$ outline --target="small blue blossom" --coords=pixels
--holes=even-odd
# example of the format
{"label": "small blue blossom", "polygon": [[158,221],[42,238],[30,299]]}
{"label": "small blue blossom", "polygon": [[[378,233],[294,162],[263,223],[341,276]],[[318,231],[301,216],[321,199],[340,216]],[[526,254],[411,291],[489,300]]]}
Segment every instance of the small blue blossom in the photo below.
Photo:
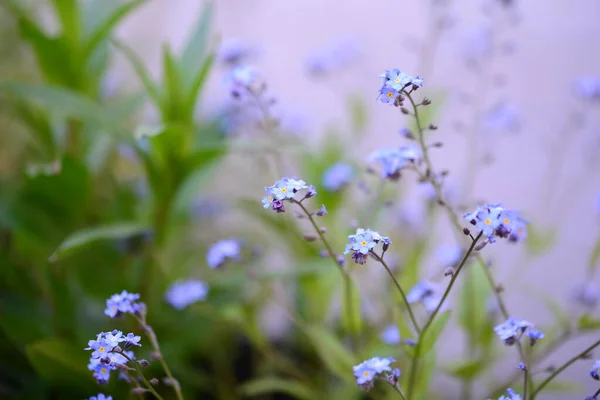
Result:
{"label": "small blue blossom", "polygon": [[391,242],[389,238],[381,236],[379,233],[370,229],[364,229],[358,228],[355,235],[348,235],[349,242],[344,250],[344,254],[347,254],[352,251],[352,257],[357,264],[364,264],[367,258],[367,254],[375,248],[377,244],[381,242],[384,246],[385,251]]}
{"label": "small blue blossom", "polygon": [[322,184],[326,191],[337,191],[342,189],[346,186],[353,180],[354,176],[354,171],[351,165],[343,162],[338,162],[327,169],[324,173],[322,179]]}
{"label": "small blue blossom", "polygon": [[521,218],[519,212],[501,207],[500,203],[495,203],[477,207],[474,212],[467,213],[463,216],[470,224],[475,226],[476,230],[486,236],[491,243],[495,242],[495,237],[507,238],[511,241],[519,241],[524,239],[527,235],[526,224],[527,222]]}
{"label": "small blue blossom", "polygon": [[411,289],[407,295],[407,301],[412,304],[413,303],[421,302],[427,311],[432,312],[437,308],[441,300],[441,298],[438,293],[438,289],[437,285],[435,285],[425,280],[423,280],[418,283]]}
{"label": "small blue blossom", "polygon": [[394,68],[394,69],[387,71],[383,74],[385,79],[384,85],[393,89],[399,92],[400,91],[409,84],[410,84],[413,78],[409,75],[403,72],[398,69]]}
{"label": "small blue blossom", "polygon": [[234,261],[240,261],[241,257],[241,243],[235,239],[226,239],[218,242],[212,245],[209,249],[206,256],[206,261],[210,268],[217,268],[225,264],[228,258]]}
{"label": "small blue blossom", "polygon": [[107,384],[110,378],[110,372],[116,368],[110,364],[108,364],[98,363],[93,370],[93,377],[96,379],[99,384]]}
{"label": "small blue blossom", "polygon": [[576,301],[583,306],[589,308],[595,308],[598,304],[599,299],[599,295],[598,290],[595,284],[591,282],[587,282],[577,286],[574,290],[573,296]]}
{"label": "small blue blossom", "polygon": [[382,332],[380,336],[382,341],[387,344],[392,345],[396,345],[400,344],[401,340],[401,337],[400,332],[397,326],[395,325],[388,325]]}
{"label": "small blue blossom", "polygon": [[109,380],[111,371],[116,369],[118,364],[125,364],[129,361],[120,352],[125,353],[130,359],[136,359],[131,351],[124,351],[119,347],[119,343],[125,342],[124,347],[134,345],[139,346],[140,336],[136,336],[131,333],[124,337],[121,331],[115,330],[111,332],[102,332],[98,334],[96,339],[88,341],[88,347],[84,350],[92,350],[88,366],[88,370],[92,371],[95,379],[101,384],[106,384]]}
{"label": "small blue blossom", "polygon": [[125,338],[125,343],[124,348],[135,346],[141,347],[141,344],[139,344],[140,339],[141,341],[141,336],[137,336],[132,333],[128,333],[126,337]]}
{"label": "small blue blossom", "polygon": [[376,376],[375,371],[370,368],[365,362],[353,367],[354,377],[355,375],[357,385],[362,386],[366,385],[373,381]]}
{"label": "small blue blossom", "polygon": [[508,388],[506,392],[507,392],[507,396],[502,395],[498,400],[522,400],[522,397],[513,390],[509,388]]}
{"label": "small blue blossom", "polygon": [[396,90],[391,87],[387,87],[385,86],[380,89],[380,92],[378,98],[382,103],[394,103],[395,99],[397,98],[399,94]]}
{"label": "small blue blossom", "polygon": [[276,182],[273,186],[265,187],[265,191],[267,192],[267,196],[262,201],[265,209],[271,206],[272,209],[278,212],[284,212],[285,210],[283,202],[287,200],[295,200],[295,195],[301,190],[306,190],[305,198],[311,197],[316,195],[316,189],[312,185],[308,186],[304,180],[284,177]]}
{"label": "small blue blossom", "polygon": [[526,365],[522,362],[517,365],[517,369],[519,369],[525,371],[527,369]]}
{"label": "small blue blossom", "polygon": [[577,93],[581,98],[588,100],[596,100],[600,99],[600,78],[593,76],[585,76],[576,80],[575,85]]}
{"label": "small blue blossom", "polygon": [[463,254],[463,249],[459,246],[446,244],[439,247],[436,253],[436,258],[442,265],[447,266],[453,266],[457,264],[462,258]]}
{"label": "small blue blossom", "polygon": [[500,339],[504,341],[506,345],[512,345],[516,343],[521,337],[527,329],[535,327],[533,326],[535,325],[525,320],[509,318],[505,322],[494,327],[494,331]]}
{"label": "small blue blossom", "polygon": [[88,399],[91,400],[112,400],[112,396],[105,396],[104,394],[100,393],[96,396],[92,396]]}
{"label": "small blue blossom", "polygon": [[205,282],[197,280],[188,280],[183,282],[179,281],[174,283],[170,286],[165,295],[166,301],[173,307],[178,310],[182,310],[190,305],[205,299],[208,294],[209,288]]}
{"label": "small blue blossom", "polygon": [[411,163],[416,163],[421,160],[422,154],[418,146],[413,145],[396,148],[381,148],[370,154],[367,159],[367,163],[379,163],[381,167],[381,175],[383,179],[397,180],[400,175],[400,170]]}
{"label": "small blue blossom", "polygon": [[600,368],[600,360],[596,360],[592,368],[589,373],[592,378],[596,380],[600,380],[600,376],[598,372],[599,372]]}
{"label": "small blue blossom", "polygon": [[267,192],[267,196],[263,197],[262,201],[263,205],[263,208],[267,209],[271,207],[272,207],[274,199],[273,195],[272,194],[272,188],[270,187],[265,187],[265,191]]}
{"label": "small blue blossom", "polygon": [[140,294],[133,294],[129,293],[124,289],[123,292],[119,294],[115,294],[110,297],[106,302],[106,308],[104,312],[108,317],[114,318],[126,313],[137,314],[145,309],[144,303],[138,303],[135,301],[140,298]]}
{"label": "small blue blossom", "polygon": [[374,357],[353,367],[354,374],[357,383],[362,389],[369,390],[372,386],[372,381],[380,374],[387,372],[392,372],[391,363],[396,361],[392,358],[386,358]]}
{"label": "small blue blossom", "polygon": [[530,346],[534,346],[537,341],[537,340],[541,339],[545,337],[544,333],[536,329],[530,329],[524,334],[530,338]]}
{"label": "small blue blossom", "polygon": [[315,215],[316,214],[318,216],[323,216],[328,214],[328,212],[325,206],[326,205],[322,205],[320,209],[316,211]]}

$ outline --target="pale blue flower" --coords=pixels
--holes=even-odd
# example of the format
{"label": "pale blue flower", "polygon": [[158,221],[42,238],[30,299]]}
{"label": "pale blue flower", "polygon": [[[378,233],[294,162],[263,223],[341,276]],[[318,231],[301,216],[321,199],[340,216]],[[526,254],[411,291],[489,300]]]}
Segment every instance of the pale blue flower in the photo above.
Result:
{"label": "pale blue flower", "polygon": [[521,337],[527,329],[535,327],[533,326],[535,325],[525,320],[509,318],[505,322],[494,327],[494,331],[499,338],[504,341],[506,345],[512,345],[516,343]]}
{"label": "pale blue flower", "polygon": [[[118,347],[120,343],[125,342],[125,347],[134,345],[141,346],[139,343],[140,336],[136,336],[131,333],[124,337],[122,331],[114,330],[110,332],[102,332],[98,334],[96,340],[92,340],[88,341],[88,347],[84,350],[92,350],[88,366],[88,370],[93,371],[94,378],[101,384],[107,383],[110,377],[110,371],[116,369],[117,364],[125,364],[129,361],[119,352],[123,351]],[[132,352],[127,351],[123,353],[128,355],[131,359],[135,359]]]}
{"label": "pale blue flower", "polygon": [[530,339],[530,346],[534,346],[537,341],[537,340],[541,339],[545,337],[544,333],[536,329],[530,329],[526,331],[525,335],[529,337]]}
{"label": "pale blue flower", "polygon": [[125,338],[125,342],[124,346],[125,348],[135,346],[141,347],[140,341],[142,337],[138,336],[137,336],[132,333],[128,333],[126,337]]}
{"label": "pale blue flower", "polygon": [[387,87],[385,86],[380,89],[380,92],[378,98],[382,103],[391,103],[393,104],[396,98],[399,94],[398,91],[391,87]]}
{"label": "pale blue flower", "polygon": [[400,170],[407,165],[407,160],[399,149],[395,148],[381,148],[370,154],[366,161],[369,163],[378,162],[381,167],[381,178],[395,180],[399,177]]}
{"label": "pale blue flower", "polygon": [[434,295],[437,290],[437,286],[425,280],[419,282],[411,289],[407,295],[407,301],[410,303],[414,303],[422,301],[425,298]]}
{"label": "pale blue flower", "polygon": [[112,396],[105,396],[104,394],[100,393],[96,396],[92,396],[88,399],[91,400],[112,400]]}
{"label": "pale blue flower", "polygon": [[348,235],[349,243],[345,246],[344,254],[347,254],[352,251],[352,259],[359,264],[364,264],[367,259],[367,254],[376,247],[377,244],[381,242],[385,251],[391,242],[389,238],[381,236],[379,233],[370,229],[366,229],[359,228],[354,235]]}
{"label": "pale blue flower", "polygon": [[592,378],[596,380],[600,380],[599,369],[600,371],[600,360],[596,360],[592,368],[589,373]]}
{"label": "pale blue flower", "polygon": [[396,361],[392,358],[386,358],[374,357],[353,367],[354,375],[357,380],[357,384],[362,387],[368,389],[370,388],[369,383],[371,383],[376,376],[384,372],[390,372],[393,370],[389,364]]}
{"label": "pale blue flower", "polygon": [[235,97],[241,97],[245,92],[258,93],[263,84],[262,79],[256,70],[252,67],[240,65],[233,68],[225,77],[225,84],[229,92]]}
{"label": "pale blue flower", "polygon": [[399,69],[393,69],[386,72],[386,79],[384,84],[386,87],[390,87],[397,91],[401,91],[404,87],[411,83],[413,79],[410,75],[400,71]]}
{"label": "pale blue flower", "polygon": [[135,302],[140,298],[140,294],[133,294],[129,293],[124,289],[123,292],[119,294],[115,294],[110,297],[106,302],[106,308],[104,312],[107,316],[113,318],[125,313],[129,313],[134,314],[142,311],[146,306],[142,303]]}
{"label": "pale blue flower", "polygon": [[396,361],[396,360],[390,357],[380,358],[382,357],[374,357],[365,361],[366,365],[370,368],[377,373],[390,372],[393,370],[390,364]]}
{"label": "pale blue flower", "polygon": [[364,362],[354,367],[353,368],[354,375],[356,379],[356,383],[360,386],[367,384],[373,381],[373,379],[376,377],[377,373]]}
{"label": "pale blue flower", "polygon": [[110,373],[113,369],[115,367],[113,367],[109,364],[98,363],[95,367],[93,371],[93,376],[97,381],[100,384],[105,384],[109,381],[110,377]]}
{"label": "pale blue flower", "polygon": [[177,310],[182,310],[190,305],[203,300],[207,297],[209,289],[208,285],[204,282],[199,280],[188,280],[186,281],[179,281],[172,284],[167,291],[165,295],[166,301]]}
{"label": "pale blue flower", "polygon": [[262,198],[263,208],[267,209],[271,207],[273,203],[274,199],[273,195],[272,194],[272,188],[270,187],[265,187],[265,192],[266,190],[267,194],[263,199]]}
{"label": "pale blue flower", "polygon": [[338,162],[330,167],[324,172],[322,180],[322,184],[324,188],[328,191],[337,191],[342,189],[352,181],[354,177],[354,171],[352,166],[348,163]]}
{"label": "pale blue flower", "polygon": [[423,85],[424,79],[418,75],[411,79],[411,83],[414,87],[421,88]]}
{"label": "pale blue flower", "polygon": [[513,390],[509,388],[508,388],[506,392],[507,392],[507,396],[502,395],[498,400],[522,400],[522,397]]}
{"label": "pale blue flower", "polygon": [[400,344],[401,340],[401,337],[400,332],[397,326],[395,325],[388,325],[382,332],[380,336],[382,341],[387,344],[392,345],[396,345]]}
{"label": "pale blue flower", "polygon": [[357,251],[363,254],[366,254],[375,247],[377,243],[374,241],[373,237],[370,232],[365,232],[365,233],[354,235],[353,239],[352,250]]}
{"label": "pale blue flower", "polygon": [[218,242],[212,245],[209,249],[206,256],[206,261],[210,268],[217,268],[221,266],[229,259],[235,261],[239,261],[241,258],[241,244],[238,240],[232,239],[226,239]]}

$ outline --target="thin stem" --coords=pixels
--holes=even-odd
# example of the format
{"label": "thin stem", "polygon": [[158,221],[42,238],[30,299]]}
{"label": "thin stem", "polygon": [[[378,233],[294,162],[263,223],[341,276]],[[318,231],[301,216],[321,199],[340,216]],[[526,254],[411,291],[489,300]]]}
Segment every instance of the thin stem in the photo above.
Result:
{"label": "thin stem", "polygon": [[341,266],[331,245],[319,228],[312,215],[301,202],[294,199],[291,201],[299,206],[303,211],[319,236],[330,258],[338,268],[344,280],[344,300],[346,304],[346,313],[351,332],[352,347],[356,350],[358,343],[358,330],[356,322],[354,320],[354,316],[352,306],[352,287],[349,273]]}
{"label": "thin stem", "polygon": [[386,263],[383,258],[383,253],[381,257],[371,250],[371,254],[375,257],[375,259],[383,265],[386,270],[393,281],[396,287],[400,293],[407,309],[411,320],[414,327],[417,333],[420,334],[421,330],[417,322],[411,306],[401,286],[394,275],[391,270]]}
{"label": "thin stem", "polygon": [[439,303],[427,321],[423,328],[416,346],[409,377],[408,391],[408,398],[412,400],[412,395],[414,388],[417,373],[418,362],[422,348],[423,340],[429,328],[443,305],[460,273],[467,260],[473,251],[477,243],[482,235],[481,231],[478,236],[472,242],[469,248],[463,258],[456,271],[453,275]]}
{"label": "thin stem", "polygon": [[[525,353],[522,344],[518,339],[516,344],[518,349],[519,354],[523,363],[525,363],[526,367],[524,371],[525,378],[524,378],[526,383],[528,383],[528,386],[531,387],[531,392],[535,391],[535,387],[534,384],[533,379],[529,377],[530,372],[528,366],[529,368],[529,358]],[[525,395],[523,399],[526,399]]]}
{"label": "thin stem", "polygon": [[523,389],[523,398],[526,400],[527,398],[528,382],[528,378],[529,374],[527,373],[528,367],[529,366],[525,366],[524,375],[523,373],[524,378]]}
{"label": "thin stem", "polygon": [[160,400],[164,400],[156,391],[152,385],[145,377],[141,370],[135,361],[130,358],[125,352],[116,352],[126,358],[136,370],[138,374],[146,386],[153,394],[156,398]]}
{"label": "thin stem", "polygon": [[577,355],[570,359],[557,369],[545,380],[544,380],[536,390],[532,392],[530,400],[534,400],[537,394],[559,374],[571,365],[594,349],[595,348],[600,345],[600,340],[599,340],[593,344],[586,349],[579,353]]}
{"label": "thin stem", "polygon": [[183,400],[183,396],[181,390],[179,382],[175,379],[171,371],[166,362],[162,353],[155,333],[151,326],[147,325],[144,314],[138,320],[144,331],[149,339],[154,351],[159,357],[159,361],[173,388],[175,392],[176,396],[178,400]]}
{"label": "thin stem", "polygon": [[399,393],[403,400],[406,400],[406,397],[404,393],[400,387],[399,384],[397,384],[393,386],[395,390]]}
{"label": "thin stem", "polygon": [[595,398],[599,396],[600,394],[600,389],[598,389],[593,396]]}

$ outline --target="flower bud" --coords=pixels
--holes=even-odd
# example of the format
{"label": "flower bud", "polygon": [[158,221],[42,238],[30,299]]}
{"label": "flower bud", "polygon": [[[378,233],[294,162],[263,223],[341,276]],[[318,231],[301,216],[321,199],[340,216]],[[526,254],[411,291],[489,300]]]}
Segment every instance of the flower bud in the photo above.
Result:
{"label": "flower bud", "polygon": [[454,271],[455,270],[451,267],[447,267],[444,272],[444,276],[449,276],[453,275]]}
{"label": "flower bud", "polygon": [[306,234],[302,237],[308,242],[314,242],[317,238],[317,236],[312,234]]}
{"label": "flower bud", "polygon": [[431,100],[429,98],[425,97],[424,99],[423,97],[423,101],[422,99],[421,105],[426,106],[431,104]]}
{"label": "flower bud", "polygon": [[409,115],[410,113],[410,112],[407,108],[403,107],[401,107],[400,112],[401,110],[402,114]]}
{"label": "flower bud", "polygon": [[463,228],[463,233],[466,235],[470,235],[470,230],[467,228]]}
{"label": "flower bud", "polygon": [[138,361],[138,362],[142,367],[146,367],[150,365],[150,364],[147,360],[143,359],[141,360]]}
{"label": "flower bud", "polygon": [[158,352],[153,352],[151,355],[151,359],[155,361],[158,361],[162,359],[162,355]]}
{"label": "flower bud", "polygon": [[154,377],[155,378],[150,379],[149,381],[153,386],[157,386],[159,384],[159,380],[158,379]]}
{"label": "flower bud", "polygon": [[437,130],[438,128],[437,126],[433,124],[429,124],[428,129],[431,130]]}

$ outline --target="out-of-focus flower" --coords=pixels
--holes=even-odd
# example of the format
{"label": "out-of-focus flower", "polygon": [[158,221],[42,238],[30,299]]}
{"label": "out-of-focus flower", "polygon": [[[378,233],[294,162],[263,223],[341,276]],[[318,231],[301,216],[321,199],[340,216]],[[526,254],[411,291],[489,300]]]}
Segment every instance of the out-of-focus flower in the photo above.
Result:
{"label": "out-of-focus flower", "polygon": [[600,100],[600,79],[595,76],[585,76],[576,80],[575,85],[576,90],[578,95],[582,98],[586,100]]}
{"label": "out-of-focus flower", "polygon": [[383,179],[397,180],[400,176],[400,170],[410,164],[417,163],[421,160],[422,154],[419,147],[412,145],[395,148],[382,148],[375,151],[368,156],[367,163],[379,163],[381,170],[381,175]]}
{"label": "out-of-focus flower", "polygon": [[472,225],[474,225],[477,232],[482,232],[483,235],[487,237],[490,243],[495,242],[495,237],[508,238],[512,241],[519,241],[525,238],[527,234],[526,225],[526,221],[521,218],[519,212],[514,210],[504,209],[500,203],[495,203],[477,207],[476,211],[464,214],[464,218]]}
{"label": "out-of-focus flower", "polygon": [[458,263],[462,259],[463,249],[459,246],[446,244],[439,247],[436,253],[436,258],[442,265],[447,266],[452,266]]}
{"label": "out-of-focus flower", "polygon": [[265,87],[265,84],[257,70],[249,66],[236,66],[225,76],[225,84],[228,90],[234,98],[240,98],[246,93],[257,95],[263,92]]}
{"label": "out-of-focus flower", "polygon": [[506,392],[507,392],[507,396],[503,395],[497,400],[522,400],[522,397],[513,390],[514,389],[508,388]]}
{"label": "out-of-focus flower", "polygon": [[315,212],[316,215],[319,216],[323,216],[328,214],[328,212],[325,206],[326,205],[322,205],[320,209]]}
{"label": "out-of-focus flower", "polygon": [[359,57],[359,52],[358,45],[355,39],[349,38],[344,38],[333,41],[309,55],[306,62],[308,72],[311,76],[320,77],[336,72],[349,66],[357,61]]}
{"label": "out-of-focus flower", "polygon": [[219,49],[218,54],[218,58],[221,63],[230,66],[234,66],[246,63],[256,56],[258,52],[256,48],[246,43],[239,39],[227,39],[229,40],[224,40]]}
{"label": "out-of-focus flower", "polygon": [[589,373],[592,378],[596,380],[600,380],[600,376],[598,372],[600,369],[600,360],[596,360],[592,367],[592,368]]}
{"label": "out-of-focus flower", "polygon": [[441,299],[438,293],[438,286],[426,280],[422,280],[415,285],[409,292],[407,295],[407,300],[410,304],[415,303],[422,302],[426,310],[430,312],[434,311],[438,306]]}
{"label": "out-of-focus flower", "polygon": [[170,286],[165,295],[166,301],[177,310],[181,310],[197,302],[204,300],[207,296],[209,289],[208,285],[204,282],[199,280],[189,280],[181,282],[175,282]]}
{"label": "out-of-focus flower", "polygon": [[594,283],[590,282],[586,282],[586,283],[579,285],[574,289],[573,294],[574,298],[577,302],[585,307],[590,308],[595,308],[598,304],[599,299],[599,295],[597,287]]}
{"label": "out-of-focus flower", "polygon": [[353,168],[350,164],[342,162],[338,162],[327,169],[324,173],[322,179],[322,184],[324,188],[328,191],[337,191],[342,189],[352,181],[354,177],[354,172]]}
{"label": "out-of-focus flower", "polygon": [[364,264],[367,258],[367,254],[371,251],[381,242],[385,251],[391,242],[389,238],[381,236],[379,233],[370,229],[366,229],[359,228],[354,235],[348,235],[349,243],[345,246],[344,254],[347,254],[352,251],[352,257],[357,264]]}
{"label": "out-of-focus flower", "polygon": [[382,332],[380,336],[382,341],[387,344],[392,345],[396,345],[400,344],[401,340],[401,337],[400,332],[397,326],[395,325],[388,325]]}
{"label": "out-of-focus flower", "polygon": [[525,371],[527,369],[526,365],[522,362],[517,365],[517,369],[519,369]]}
{"label": "out-of-focus flower", "polygon": [[241,248],[241,244],[238,240],[234,239],[226,239],[228,240],[223,240],[216,243],[211,246],[208,251],[206,257],[207,264],[212,268],[217,268],[221,266],[229,259],[236,261],[240,261]]}
{"label": "out-of-focus flower", "polygon": [[110,297],[106,302],[106,308],[104,312],[107,316],[114,318],[126,313],[136,314],[145,309],[144,303],[137,303],[136,301],[140,298],[140,294],[133,294],[129,293],[124,289],[123,292],[119,294],[115,294]]}
{"label": "out-of-focus flower", "polygon": [[491,54],[492,48],[492,31],[487,27],[478,27],[467,32],[463,39],[461,52],[467,64],[474,66],[478,65],[483,59]]}
{"label": "out-of-focus flower", "polygon": [[536,329],[530,329],[526,331],[525,335],[529,337],[530,339],[530,346],[534,346],[537,341],[537,340],[541,339],[545,337],[544,333]]}
{"label": "out-of-focus flower", "polygon": [[501,340],[505,342],[506,345],[513,345],[521,338],[524,333],[528,330],[527,334],[530,338],[532,347],[536,341],[544,337],[544,334],[540,331],[533,329],[535,325],[525,320],[509,318],[504,323],[497,325],[494,329],[494,331]]}
{"label": "out-of-focus flower", "polygon": [[519,118],[517,109],[512,104],[504,103],[500,103],[495,106],[484,115],[482,123],[485,131],[496,133],[517,130],[519,125]]}

